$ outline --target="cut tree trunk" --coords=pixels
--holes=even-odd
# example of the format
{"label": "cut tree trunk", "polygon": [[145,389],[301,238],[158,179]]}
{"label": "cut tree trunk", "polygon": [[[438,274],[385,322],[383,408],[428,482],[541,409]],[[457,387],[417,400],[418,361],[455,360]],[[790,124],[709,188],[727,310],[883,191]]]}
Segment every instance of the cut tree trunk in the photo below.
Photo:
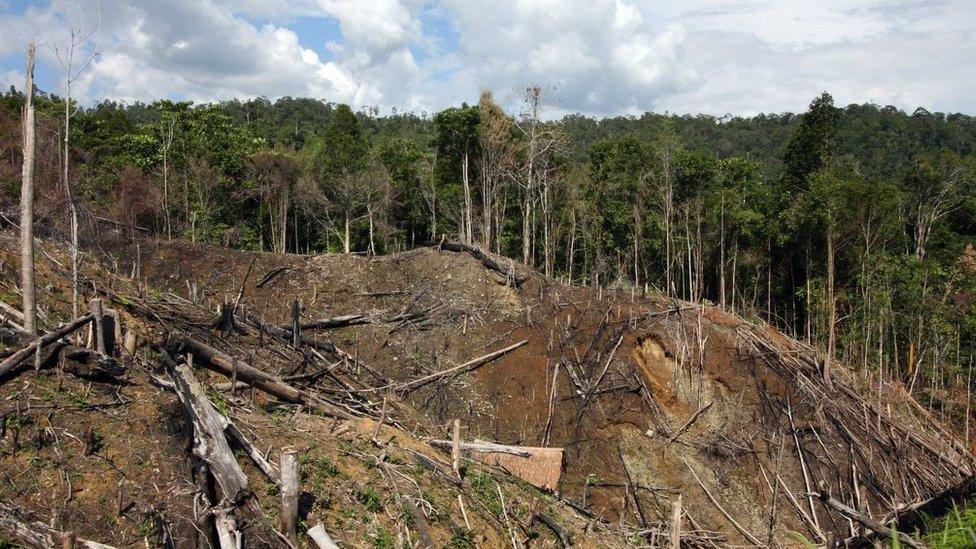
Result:
{"label": "cut tree trunk", "polygon": [[90,301],[91,315],[94,321],[95,350],[102,354],[106,354],[105,335],[104,319],[102,301],[100,298],[92,298]]}

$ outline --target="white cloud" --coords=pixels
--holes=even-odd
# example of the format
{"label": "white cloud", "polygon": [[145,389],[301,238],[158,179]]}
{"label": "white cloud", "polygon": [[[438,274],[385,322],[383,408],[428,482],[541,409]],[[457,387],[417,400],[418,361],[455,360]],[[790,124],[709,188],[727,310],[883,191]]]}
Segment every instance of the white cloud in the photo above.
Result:
{"label": "white cloud", "polygon": [[[719,114],[801,110],[821,90],[831,91],[840,103],[874,101],[911,109],[920,104],[933,109],[976,112],[976,25],[967,0],[712,0],[496,0],[489,2],[454,0],[102,0],[102,29],[99,56],[76,85],[76,94],[89,101],[104,97],[129,100],[179,96],[202,101],[235,97],[301,95],[365,105],[429,111],[476,99],[480,90],[490,88],[510,109],[518,109],[525,85],[547,87],[551,115],[576,111],[599,115],[643,112],[648,109]],[[30,6],[20,15],[0,14],[0,58],[21,56],[27,40],[39,37],[42,62],[56,73],[57,62],[47,42],[63,41],[66,27],[60,1],[45,8]],[[342,36],[329,44],[311,43],[312,37],[295,33],[292,23],[301,16],[336,21]],[[17,77],[17,66],[0,66],[0,84]],[[96,0],[81,0],[91,14]]]}
{"label": "white cloud", "polygon": [[522,91],[528,85],[541,85],[550,89],[551,114],[568,111],[595,113],[633,112],[653,107],[660,96],[693,85],[698,78],[694,68],[682,63],[684,31],[680,24],[652,27],[635,5],[621,0],[498,0],[489,8],[462,0],[445,0],[445,4],[461,39],[455,58],[456,69],[448,84],[449,89],[471,90],[467,98],[476,97],[477,88],[493,87],[498,98],[509,105],[517,105]]}
{"label": "white cloud", "polygon": [[832,92],[838,104],[873,102],[893,105],[909,110],[921,105],[934,110],[959,110],[976,113],[976,103],[972,99],[976,84],[976,27],[963,1],[908,1],[894,4],[877,1],[854,3],[831,0],[816,3],[817,8],[805,0],[793,0],[783,3],[771,0],[743,5],[725,14],[721,9],[704,10],[695,5],[687,12],[670,14],[688,28],[685,62],[694,66],[703,79],[697,86],[662,98],[661,105],[672,111],[747,114],[804,110],[811,99],[822,91]]}
{"label": "white cloud", "polygon": [[409,45],[420,39],[420,23],[400,0],[320,0],[320,5],[324,11],[337,19],[340,23],[344,39],[356,47],[345,49],[349,52],[355,52],[353,56],[356,62],[367,65],[376,61],[382,61],[395,54],[402,53]]}

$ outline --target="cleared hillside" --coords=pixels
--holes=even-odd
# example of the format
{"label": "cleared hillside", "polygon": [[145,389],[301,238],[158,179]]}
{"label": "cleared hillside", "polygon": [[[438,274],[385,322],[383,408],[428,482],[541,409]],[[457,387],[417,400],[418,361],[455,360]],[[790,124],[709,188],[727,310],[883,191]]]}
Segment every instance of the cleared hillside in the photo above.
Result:
{"label": "cleared hillside", "polygon": [[[299,389],[306,398],[300,405],[203,368],[192,369],[216,409],[234,423],[272,465],[269,477],[238,447],[237,457],[253,494],[235,502],[233,514],[248,546],[285,546],[275,529],[279,496],[273,476],[281,449],[293,446],[302,457],[300,530],[321,522],[341,546],[390,546],[431,542],[437,546],[559,545],[608,546],[665,543],[672,530],[675,501],[681,500],[682,542],[689,546],[791,544],[796,531],[817,542],[866,533],[809,493],[827,490],[833,498],[877,519],[899,506],[927,499],[971,476],[974,458],[899,387],[859,377],[837,363],[828,384],[818,354],[767,326],[757,325],[714,308],[621,290],[567,287],[502,259],[429,247],[383,257],[258,254],[179,242],[147,241],[87,257],[82,293],[120,311],[123,329],[139,335],[136,355],[94,359],[68,347],[45,354],[39,373],[28,360],[3,380],[3,482],[0,498],[52,528],[111,545],[208,546],[214,534],[203,497],[219,498],[193,457],[193,428],[173,388],[163,351],[180,363],[197,342]],[[557,491],[540,490],[499,468],[464,459],[460,482],[452,473],[450,453],[430,446],[431,439],[449,439],[452,420],[460,419],[462,440],[565,449]],[[65,251],[47,243],[38,258],[40,299],[48,330],[70,319],[70,278],[62,267]],[[0,293],[4,302],[17,307],[15,237],[2,233]],[[301,301],[301,341],[289,342],[293,301]],[[0,356],[9,355],[27,340],[9,329]],[[457,365],[518,345],[494,358],[455,372]],[[220,304],[235,311],[217,322]]]}

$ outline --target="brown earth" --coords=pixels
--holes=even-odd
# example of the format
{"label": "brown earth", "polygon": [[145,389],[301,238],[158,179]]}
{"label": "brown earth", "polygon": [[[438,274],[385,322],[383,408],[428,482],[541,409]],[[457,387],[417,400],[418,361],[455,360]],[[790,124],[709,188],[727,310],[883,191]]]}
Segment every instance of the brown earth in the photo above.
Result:
{"label": "brown earth", "polygon": [[[306,525],[322,520],[337,540],[356,547],[416,540],[416,531],[397,503],[401,491],[430,504],[426,510],[437,545],[506,546],[512,528],[530,544],[556,544],[556,536],[538,523],[528,526],[531,508],[544,508],[584,546],[660,543],[669,530],[673,501],[681,494],[688,545],[718,543],[796,545],[794,531],[809,539],[849,537],[849,522],[805,496],[824,480],[835,497],[875,516],[931,495],[971,473],[973,459],[928,418],[917,416],[899,386],[882,386],[838,366],[830,384],[822,379],[818,354],[771,328],[712,308],[619,290],[565,286],[518,266],[519,288],[468,254],[425,248],[385,257],[333,255],[302,256],[244,252],[180,242],[143,242],[89,255],[83,273],[96,284],[84,294],[107,293],[125,313],[125,322],[141,332],[143,348],[124,385],[86,384],[69,376],[23,374],[6,380],[0,390],[7,411],[0,467],[7,477],[0,494],[61,529],[120,546],[162,543],[168,535],[180,546],[198,546],[204,537],[192,527],[194,485],[188,470],[187,423],[173,394],[147,383],[155,354],[170,330],[206,332],[220,302],[233,301],[243,286],[242,308],[272,324],[288,325],[292,300],[301,299],[303,322],[355,313],[367,313],[376,322],[338,329],[305,331],[352,355],[349,375],[368,388],[419,378],[525,339],[525,345],[465,375],[449,377],[397,397],[382,451],[370,442],[376,423],[367,418],[341,423],[257,395],[212,393],[220,408],[275,457],[280,448],[293,444],[305,450]],[[416,464],[415,451],[448,464],[449,458],[423,443],[426,437],[448,438],[448,423],[460,417],[463,437],[516,445],[565,447],[564,469],[557,494],[547,495],[495,469],[470,463],[463,492],[470,531],[462,518],[457,488]],[[212,343],[257,367],[283,375],[305,372],[306,364],[286,360],[247,336],[211,336]],[[40,255],[41,302],[53,326],[68,318],[70,294],[64,270]],[[12,234],[1,234],[0,298],[16,307],[16,244]],[[259,501],[272,517],[276,506],[273,487],[245,462]],[[135,302],[189,311],[179,322],[163,322],[138,312]],[[255,522],[247,532],[251,545],[278,543],[269,528]],[[408,323],[383,321],[406,311],[425,313]],[[48,243],[44,249],[64,264],[64,251]],[[101,444],[94,452],[85,443],[91,431]],[[393,464],[396,479],[377,460]],[[746,533],[733,526],[722,511],[732,516]]]}

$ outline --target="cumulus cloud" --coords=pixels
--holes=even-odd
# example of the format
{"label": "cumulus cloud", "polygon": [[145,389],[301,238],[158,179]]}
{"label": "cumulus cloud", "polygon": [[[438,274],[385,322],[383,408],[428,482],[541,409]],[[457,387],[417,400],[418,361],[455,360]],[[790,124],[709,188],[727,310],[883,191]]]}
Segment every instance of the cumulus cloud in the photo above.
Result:
{"label": "cumulus cloud", "polygon": [[[476,99],[480,90],[490,88],[507,107],[517,111],[526,85],[545,87],[550,117],[569,112],[609,115],[661,110],[718,114],[800,110],[822,89],[833,92],[839,103],[873,101],[911,109],[918,105],[944,110],[976,111],[976,29],[966,0],[866,0],[854,3],[844,0],[626,0],[330,0],[102,0],[99,55],[76,84],[76,95],[89,102],[102,98],[138,100],[177,96],[204,102],[235,97],[301,95],[354,104],[429,111]],[[54,75],[59,67],[50,44],[64,43],[67,17],[60,2],[30,6],[16,15],[0,1],[0,61],[0,82],[17,84],[25,42],[38,37],[42,64]],[[318,22],[340,31],[330,42],[308,29]],[[91,18],[96,0],[79,0]]]}
{"label": "cumulus cloud", "polygon": [[663,95],[692,86],[699,78],[695,68],[682,62],[685,32],[681,24],[658,26],[651,24],[634,5],[620,0],[543,0],[539,1],[503,0],[494,2],[490,8],[461,0],[447,0],[446,5],[461,39],[455,58],[456,68],[449,81],[450,87],[464,89],[491,87],[502,101],[513,105],[527,85],[541,85],[550,89],[555,112],[580,111],[589,113],[632,112],[652,106]]}

